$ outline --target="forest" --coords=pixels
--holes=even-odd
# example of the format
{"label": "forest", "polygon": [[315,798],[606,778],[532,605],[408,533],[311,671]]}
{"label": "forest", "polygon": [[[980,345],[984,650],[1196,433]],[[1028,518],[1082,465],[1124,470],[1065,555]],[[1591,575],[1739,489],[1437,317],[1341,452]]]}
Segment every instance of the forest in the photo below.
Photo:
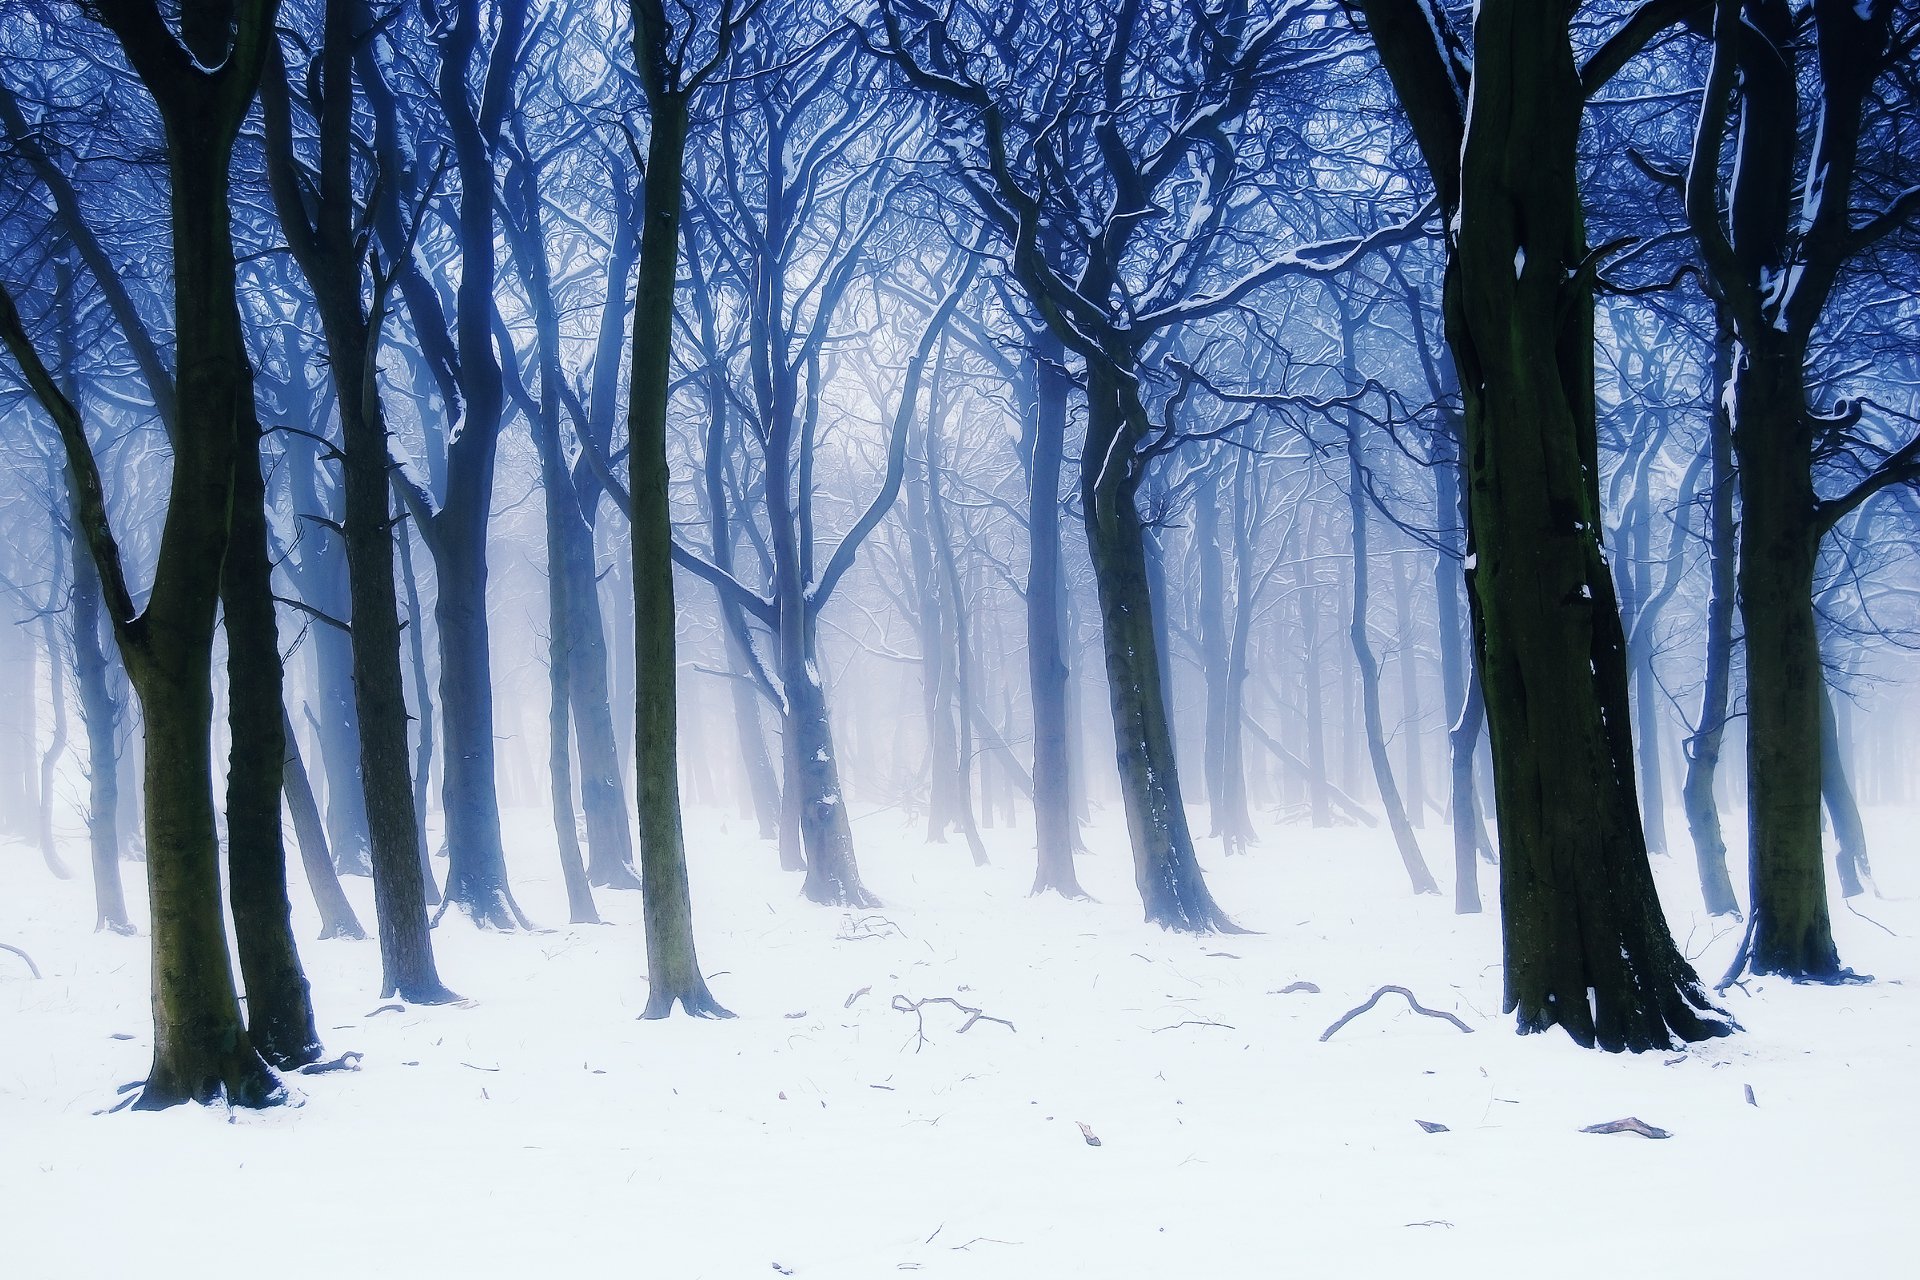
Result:
{"label": "forest", "polygon": [[1567,1246],[1637,1232],[1661,1274],[1897,1269],[1919,1135],[1920,754],[1920,0],[0,0],[0,1218],[16,1275],[201,1274],[209,1205],[230,1248],[283,1252],[290,1205],[314,1213],[290,1274],[520,1273],[642,1256],[668,1276],[1066,1275],[1502,1272],[1551,1253],[1570,1274],[1616,1275],[1625,1254]]}

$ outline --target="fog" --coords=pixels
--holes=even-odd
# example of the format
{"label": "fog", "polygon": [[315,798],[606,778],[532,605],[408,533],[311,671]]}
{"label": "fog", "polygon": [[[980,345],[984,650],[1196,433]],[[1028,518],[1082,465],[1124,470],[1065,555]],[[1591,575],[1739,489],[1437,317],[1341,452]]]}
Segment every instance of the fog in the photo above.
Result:
{"label": "fog", "polygon": [[[1735,0],[1717,5],[1420,0],[446,1],[0,2],[0,872],[0,941],[71,987],[63,1005],[0,1005],[59,1062],[24,1090],[125,1088],[136,1109],[299,1102],[403,1117],[384,1067],[457,1034],[505,1096],[536,1099],[552,1081],[529,1039],[610,1064],[670,1042],[716,1116],[799,1081],[724,1065],[781,1043],[848,1089],[960,1089],[976,1067],[1037,1108],[1043,1080],[1082,1076],[1133,1124],[1132,1074],[1218,1076],[1218,1105],[1269,1107],[1200,1029],[1248,1030],[1280,1073],[1312,1044],[1251,996],[1326,995],[1324,1042],[1396,989],[1399,1032],[1493,1031],[1443,1069],[1558,1080],[1512,1031],[1694,1070],[1775,1063],[1846,1039],[1836,989],[1866,983],[1885,1027],[1911,1029],[1911,897],[1920,631],[1920,199],[1914,190],[1914,4]],[[760,1223],[724,1265],[755,1267],[788,1237],[821,1275],[921,1264],[924,1248],[846,1258]],[[1326,1073],[1328,1144],[1370,1088],[1421,1061],[1402,1045]],[[950,1048],[953,1079],[885,1075],[858,1028],[910,1015],[908,1058]],[[730,1022],[709,1039],[571,1041],[581,1027],[682,1014]],[[1212,1219],[1241,1193],[1209,1181],[1175,1232],[1207,1227],[1229,1272],[1258,1247]],[[143,1062],[89,1059],[108,1019],[151,1000]],[[1428,1204],[1411,1182],[1388,1192],[1396,1230],[1502,1198]],[[1104,1038],[1179,983],[1191,995],[1122,1048]],[[1809,1097],[1838,1079],[1823,1058],[1761,1087]],[[1706,1124],[1689,1080],[1631,1096]],[[847,1147],[932,1158],[848,1119]],[[1581,1106],[1605,1107],[1607,1077],[1566,1067]],[[1017,1229],[986,1202],[968,1208],[974,1241]],[[1910,1046],[1859,1060],[1894,1079],[1913,1066]],[[1723,1170],[1764,1133],[1714,1143]],[[1023,1143],[986,1101],[980,1131]],[[1797,1122],[1846,1128],[1844,1101]],[[1026,1057],[1055,1019],[1059,1057]]]}

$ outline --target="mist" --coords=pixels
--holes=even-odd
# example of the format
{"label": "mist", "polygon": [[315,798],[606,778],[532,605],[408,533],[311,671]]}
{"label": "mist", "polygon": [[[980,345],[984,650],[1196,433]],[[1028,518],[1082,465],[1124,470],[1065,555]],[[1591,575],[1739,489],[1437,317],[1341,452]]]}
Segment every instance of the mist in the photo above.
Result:
{"label": "mist", "polygon": [[[1573,1233],[1644,1234],[1657,1270],[1886,1269],[1901,1242],[1914,1069],[1920,609],[1920,204],[1914,98],[1920,7],[1907,1],[843,0],[0,0],[0,1130],[22,1275],[93,1275],[136,1255],[161,1274],[199,1274],[205,1250],[167,1224],[213,1198],[250,1254],[298,1225],[301,1274],[552,1271],[645,1256],[668,1275],[1014,1275],[1508,1270]],[[1729,1168],[1842,1170],[1855,1200],[1843,1236],[1812,1202],[1764,1203]]]}

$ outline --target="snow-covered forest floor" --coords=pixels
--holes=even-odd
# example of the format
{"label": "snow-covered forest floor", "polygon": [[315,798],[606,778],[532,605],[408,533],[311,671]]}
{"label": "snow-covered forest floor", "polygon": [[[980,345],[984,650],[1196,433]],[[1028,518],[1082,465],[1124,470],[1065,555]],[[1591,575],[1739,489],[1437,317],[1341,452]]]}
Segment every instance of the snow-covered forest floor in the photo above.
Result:
{"label": "snow-covered forest floor", "polygon": [[[1869,987],[1801,989],[1766,979],[1727,993],[1746,1034],[1677,1054],[1604,1056],[1554,1034],[1518,1039],[1501,1013],[1497,917],[1455,918],[1449,898],[1412,898],[1385,832],[1272,826],[1249,857],[1202,853],[1217,896],[1253,935],[1191,939],[1142,925],[1116,814],[1080,863],[1093,904],[1029,898],[1029,832],[987,832],[995,865],[975,870],[962,843],[931,847],[892,813],[856,825],[866,879],[886,907],[853,913],[810,906],[741,822],[693,814],[692,870],[703,967],[736,1021],[646,1023],[638,895],[601,892],[608,925],[489,936],[451,918],[435,934],[442,973],[472,1007],[380,1011],[376,944],[316,941],[304,884],[294,882],[296,921],[329,1054],[361,1053],[360,1071],[295,1079],[305,1105],[254,1115],[199,1108],[99,1115],[146,1068],[150,1047],[145,940],[94,934],[83,846],[67,851],[81,877],[55,883],[28,845],[0,845],[0,939],[28,950],[45,977],[0,952],[0,1273],[10,1277],[199,1276],[220,1259],[290,1277],[356,1276],[981,1277],[1511,1274],[1520,1264],[1562,1275],[1889,1274],[1912,1246],[1911,1208],[1920,1184],[1920,871],[1911,813],[1869,812],[1882,897],[1835,909],[1842,956],[1880,979]],[[1677,938],[1711,981],[1723,970],[1737,936],[1702,919],[1678,813],[1679,852],[1656,867]],[[512,814],[514,885],[534,920],[551,926],[566,915],[548,827],[533,811]],[[1317,1037],[1344,1012],[1390,982],[1465,1020],[1471,1035],[1388,998],[1323,1044]],[[1630,1115],[1672,1132],[1670,1141],[1579,1131]],[[1016,1029],[929,1004],[918,1019],[892,1002],[949,996]],[[1428,858],[1447,881],[1448,834],[1427,830]],[[368,882],[348,881],[363,923],[373,919]],[[128,867],[133,918],[145,920],[139,868]]]}

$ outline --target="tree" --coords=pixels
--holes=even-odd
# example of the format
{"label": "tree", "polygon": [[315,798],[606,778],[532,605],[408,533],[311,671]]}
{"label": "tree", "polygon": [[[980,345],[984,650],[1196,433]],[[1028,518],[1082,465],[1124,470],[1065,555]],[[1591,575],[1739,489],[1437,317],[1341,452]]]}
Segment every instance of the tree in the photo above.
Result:
{"label": "tree", "polygon": [[[1823,670],[1812,592],[1822,542],[1837,522],[1887,486],[1920,481],[1920,436],[1894,447],[1842,443],[1866,406],[1843,400],[1826,413],[1809,403],[1808,346],[1847,267],[1920,213],[1920,187],[1877,192],[1862,154],[1873,86],[1915,46],[1916,18],[1894,39],[1894,0],[1813,0],[1801,14],[1790,0],[1718,0],[1713,7],[1713,54],[1686,182],[1686,211],[1732,339],[1725,391],[1741,499],[1738,599],[1745,638],[1748,706],[1749,852],[1753,898],[1746,936],[1727,978],[1748,971],[1810,981],[1849,981],[1832,939],[1821,846]],[[1844,490],[1823,498],[1816,487],[1816,460],[1836,453],[1852,463]],[[1877,198],[1878,207],[1856,224],[1854,201]],[[1814,65],[1809,78],[1799,67],[1810,44]]]}
{"label": "tree", "polygon": [[359,230],[363,209],[354,191],[354,32],[370,18],[363,0],[324,0],[313,102],[317,164],[308,169],[295,154],[290,88],[281,50],[268,60],[262,96],[267,142],[268,177],[283,233],[312,293],[319,313],[341,427],[342,449],[326,446],[323,456],[342,467],[350,645],[361,782],[368,825],[382,968],[382,996],[398,995],[423,1004],[458,999],[438,978],[426,916],[425,886],[409,760],[394,569],[388,430],[378,379],[379,342],[394,281],[375,264],[370,306],[363,285],[368,250]]}
{"label": "tree", "polygon": [[[271,1105],[286,1095],[260,1054],[268,1048],[289,1065],[318,1056],[309,1011],[304,1029],[283,1022],[258,1045],[241,1023],[221,913],[213,783],[207,748],[212,729],[211,659],[216,612],[226,581],[230,513],[253,495],[240,492],[246,464],[256,458],[258,431],[235,291],[227,173],[235,137],[251,103],[272,36],[277,0],[214,0],[185,7],[176,33],[158,6],[141,0],[100,0],[98,12],[157,105],[165,126],[173,248],[176,384],[184,411],[172,435],[173,469],[158,561],[146,609],[135,609],[108,517],[99,472],[81,420],[30,342],[11,295],[0,291],[0,335],[54,423],[85,499],[79,522],[101,576],[117,641],[142,708],[147,732],[146,815],[153,950],[154,1061],[136,1106],[149,1109],[221,1097],[242,1106]],[[271,869],[254,866],[252,892],[271,880]],[[278,649],[274,652],[275,740],[278,736]],[[273,756],[276,830],[280,758]],[[269,1006],[277,993],[262,989],[257,999]],[[280,909],[285,910],[283,858]]]}
{"label": "tree", "polygon": [[1575,64],[1565,8],[1515,0],[1486,0],[1476,9],[1470,55],[1443,6],[1431,0],[1357,0],[1383,65],[1392,81],[1447,217],[1449,260],[1442,301],[1447,337],[1464,394],[1468,497],[1470,602],[1493,751],[1506,969],[1505,1007],[1525,1034],[1561,1025],[1577,1043],[1638,1051],[1727,1033],[1732,1023],[1715,1010],[1667,930],[1648,864],[1635,789],[1624,638],[1601,540],[1594,394],[1592,272],[1576,170],[1580,121],[1589,90],[1658,30],[1639,12],[1581,68]]}

